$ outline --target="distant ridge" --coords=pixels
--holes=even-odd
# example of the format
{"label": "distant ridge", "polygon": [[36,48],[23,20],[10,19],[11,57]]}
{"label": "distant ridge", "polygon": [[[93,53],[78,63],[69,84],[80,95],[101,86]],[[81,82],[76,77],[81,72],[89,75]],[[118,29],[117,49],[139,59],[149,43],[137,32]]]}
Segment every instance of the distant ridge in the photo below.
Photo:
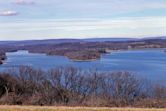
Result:
{"label": "distant ridge", "polygon": [[0,44],[4,44],[13,45],[18,44],[23,45],[27,45],[42,44],[57,44],[61,43],[76,42],[80,42],[83,40],[75,39],[47,39],[45,40],[30,40],[16,41],[0,41]]}
{"label": "distant ridge", "polygon": [[30,40],[14,41],[0,41],[0,45],[6,45],[4,44],[9,45],[28,45],[43,44],[55,44],[64,43],[68,43],[83,42],[102,42],[111,41],[115,42],[118,41],[116,42],[125,41],[132,41],[147,40],[160,39],[164,39],[165,41],[166,37],[165,36],[161,36],[159,37],[153,37],[139,38],[141,39],[137,38],[95,38],[79,39],[54,39],[38,40]]}
{"label": "distant ridge", "polygon": [[139,40],[135,38],[90,38],[88,39],[83,39],[84,41],[91,42],[98,42],[111,41],[126,41]]}
{"label": "distant ridge", "polygon": [[166,36],[162,36],[158,37],[153,37],[141,38],[145,40],[154,39],[166,39]]}

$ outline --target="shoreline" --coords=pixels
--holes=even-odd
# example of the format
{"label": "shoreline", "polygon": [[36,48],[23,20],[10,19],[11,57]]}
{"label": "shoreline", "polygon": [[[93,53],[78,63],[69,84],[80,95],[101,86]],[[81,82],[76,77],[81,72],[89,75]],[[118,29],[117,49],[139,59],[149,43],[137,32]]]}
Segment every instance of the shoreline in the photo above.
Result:
{"label": "shoreline", "polygon": [[[141,48],[143,49],[140,48],[138,49],[127,49],[113,50],[106,51],[106,53],[101,53],[99,58],[89,59],[81,60],[83,59],[73,59],[67,56],[63,55],[51,55],[44,53],[39,53],[31,52],[27,50],[29,52],[27,53],[40,54],[46,54],[48,56],[61,56],[66,58],[70,60],[70,61],[77,62],[89,62],[93,61],[100,60],[102,56],[106,54],[110,54],[115,52],[126,51],[131,51],[142,50],[146,50],[159,49],[164,50],[162,51],[166,52],[166,48]],[[3,60],[2,58],[0,61],[0,65],[2,65],[7,58],[7,57]],[[16,50],[15,52],[17,52]],[[7,51],[6,53],[8,53]]]}
{"label": "shoreline", "polygon": [[89,62],[99,60],[101,58],[91,59],[81,60],[77,59],[73,59],[67,58],[74,62]]}
{"label": "shoreline", "polygon": [[0,56],[0,65],[2,65],[7,58],[6,53],[5,54]]}

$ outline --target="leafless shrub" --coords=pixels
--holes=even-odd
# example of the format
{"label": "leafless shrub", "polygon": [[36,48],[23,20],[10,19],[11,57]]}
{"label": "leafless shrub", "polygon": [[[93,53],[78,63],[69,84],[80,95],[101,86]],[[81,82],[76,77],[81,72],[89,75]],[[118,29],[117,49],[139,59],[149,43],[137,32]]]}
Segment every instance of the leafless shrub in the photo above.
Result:
{"label": "leafless shrub", "polygon": [[0,74],[0,104],[15,104],[19,105],[23,104],[28,105],[72,105],[79,106],[77,105],[90,106],[119,106],[117,107],[124,106],[151,107],[166,107],[165,101],[166,99],[166,90],[165,86],[148,84],[148,80],[141,80],[132,74],[128,72],[99,72],[94,70],[92,71],[87,71],[79,69],[72,67],[58,67],[45,72],[39,69],[35,69],[31,67],[21,66],[18,70],[6,71],[9,73],[4,73]]}

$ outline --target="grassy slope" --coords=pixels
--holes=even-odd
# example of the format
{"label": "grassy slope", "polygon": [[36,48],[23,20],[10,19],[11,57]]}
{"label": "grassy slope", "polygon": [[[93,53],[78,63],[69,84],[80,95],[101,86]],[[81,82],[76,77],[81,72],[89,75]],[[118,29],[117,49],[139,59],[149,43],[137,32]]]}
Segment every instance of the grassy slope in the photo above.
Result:
{"label": "grassy slope", "polygon": [[131,108],[96,108],[80,107],[47,107],[31,106],[0,106],[0,111],[166,111],[166,109],[147,109]]}

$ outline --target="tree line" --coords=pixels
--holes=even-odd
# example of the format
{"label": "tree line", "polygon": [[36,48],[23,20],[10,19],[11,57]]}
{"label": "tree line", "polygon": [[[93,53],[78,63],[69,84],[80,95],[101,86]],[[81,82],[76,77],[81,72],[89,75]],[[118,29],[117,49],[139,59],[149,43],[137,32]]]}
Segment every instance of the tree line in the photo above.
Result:
{"label": "tree line", "polygon": [[21,66],[17,69],[11,69],[0,73],[0,104],[19,105],[56,105],[79,106],[92,106],[115,107],[123,107],[127,106],[136,107],[166,107],[166,86],[164,85],[152,83],[144,79],[140,79],[133,74],[129,72],[101,72],[94,70],[82,70],[77,68],[71,67],[59,67],[51,69],[47,71],[44,71],[40,69],[36,69],[32,67],[26,66]]}

